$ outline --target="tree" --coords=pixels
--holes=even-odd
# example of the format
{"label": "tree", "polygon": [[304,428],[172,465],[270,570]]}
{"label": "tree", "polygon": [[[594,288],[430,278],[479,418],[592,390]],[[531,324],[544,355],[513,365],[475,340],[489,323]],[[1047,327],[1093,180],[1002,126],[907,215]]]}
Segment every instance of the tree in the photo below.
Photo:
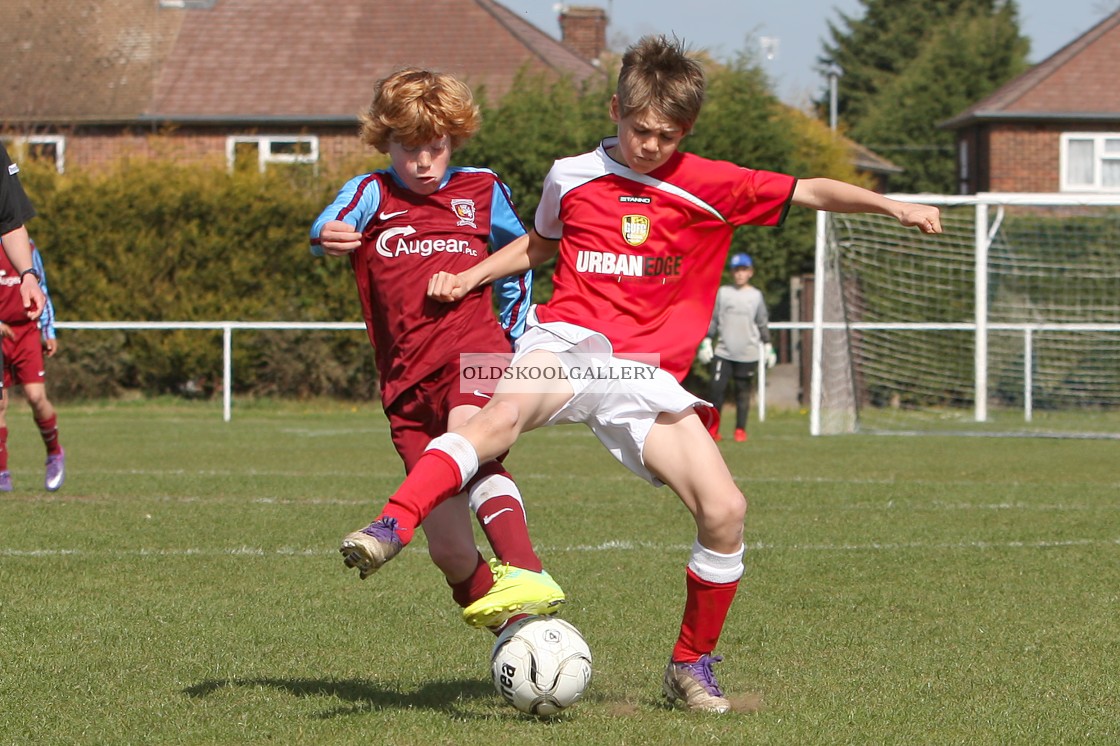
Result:
{"label": "tree", "polygon": [[844,70],[838,107],[841,122],[853,139],[886,156],[906,170],[891,181],[901,191],[955,192],[955,167],[953,134],[939,129],[938,124],[965,109],[1026,69],[1030,42],[1019,32],[1018,9],[1014,0],[944,0],[935,4],[919,0],[860,0],[867,11],[862,19],[840,14],[847,31],[830,22],[832,40],[820,61],[833,60]]}
{"label": "tree", "polygon": [[[799,177],[824,176],[860,184],[860,178],[853,169],[846,141],[798,111],[780,103],[761,65],[748,53],[743,53],[727,65],[708,62],[708,90],[706,103],[694,130],[682,143],[682,149],[753,168],[789,173]],[[790,211],[783,226],[775,230],[750,227],[739,229],[733,237],[731,252],[750,253],[756,262],[755,284],[764,290],[768,302],[778,319],[788,315],[789,277],[812,270],[815,247],[815,213],[795,206]]]}
{"label": "tree", "polygon": [[[495,107],[483,106],[483,128],[456,156],[456,163],[483,165],[495,171],[509,187],[523,223],[531,227],[539,200],[543,180],[555,160],[593,149],[600,139],[614,132],[608,113],[610,90],[606,76],[578,86],[567,80],[553,80],[521,73],[510,90]],[[542,303],[551,297],[551,277],[555,263],[549,262],[534,272],[533,301]]]}
{"label": "tree", "polygon": [[[743,52],[727,64],[705,59],[708,87],[705,105],[692,133],[682,141],[681,149],[751,167],[806,176],[827,176],[859,184],[860,178],[853,169],[847,143],[816,122],[780,103],[764,70],[750,52]],[[605,77],[581,89],[567,81],[551,81],[531,75],[521,75],[509,93],[496,106],[484,108],[484,124],[480,133],[455,157],[457,162],[492,167],[509,186],[523,221],[530,225],[538,202],[542,180],[555,159],[587,151],[616,130],[608,115],[608,102],[615,83]],[[814,246],[814,217],[812,211],[793,208],[784,226],[776,230],[745,228],[736,232],[731,250],[748,252],[759,261],[755,282],[766,289],[768,299],[781,317],[786,311],[790,276],[812,270]],[[541,303],[550,297],[552,267],[548,263],[537,271],[533,298]]]}
{"label": "tree", "polygon": [[510,188],[523,220],[530,223],[539,200],[541,185],[554,160],[592,149],[601,138],[614,132],[608,113],[609,92],[606,77],[590,81],[581,87],[568,80],[552,80],[522,73],[518,75],[511,89],[496,106],[483,106],[483,128],[455,157],[456,163],[485,166],[494,170]]}
{"label": "tree", "polygon": [[[763,69],[749,53],[742,53],[727,65],[709,61],[706,67],[708,89],[704,107],[692,133],[682,141],[681,149],[698,153],[708,158],[728,161],[753,168],[790,173],[794,165],[796,146],[785,117],[785,108],[777,98]],[[754,282],[765,290],[769,301],[785,295],[790,272],[796,272],[789,257],[804,243],[801,230],[789,231],[788,227],[777,230],[746,228],[738,229],[733,237],[731,252],[745,252],[752,255],[758,268]]]}

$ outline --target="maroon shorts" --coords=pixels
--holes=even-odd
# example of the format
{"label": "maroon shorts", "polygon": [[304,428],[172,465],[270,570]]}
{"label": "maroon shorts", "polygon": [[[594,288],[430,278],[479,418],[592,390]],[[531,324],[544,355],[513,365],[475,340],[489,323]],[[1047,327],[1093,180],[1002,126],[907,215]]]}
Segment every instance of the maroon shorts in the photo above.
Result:
{"label": "maroon shorts", "polygon": [[490,398],[480,393],[460,391],[459,363],[452,363],[424,379],[401,394],[386,411],[389,421],[394,446],[404,462],[406,472],[410,472],[432,439],[447,432],[449,411],[459,406],[472,405],[482,408]]}
{"label": "maroon shorts", "polygon": [[10,325],[15,335],[12,340],[4,336],[2,344],[3,366],[3,387],[11,387],[14,383],[22,385],[30,383],[45,383],[45,373],[41,332],[37,325],[33,323]]}

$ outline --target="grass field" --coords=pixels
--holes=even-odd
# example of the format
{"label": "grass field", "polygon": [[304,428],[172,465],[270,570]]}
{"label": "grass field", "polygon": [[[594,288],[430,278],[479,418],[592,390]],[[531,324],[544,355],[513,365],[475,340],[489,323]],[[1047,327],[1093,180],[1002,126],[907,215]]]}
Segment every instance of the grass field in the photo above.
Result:
{"label": "grass field", "polygon": [[684,565],[694,534],[688,514],[667,489],[654,490],[618,466],[582,427],[532,432],[507,461],[526,494],[534,537],[547,566],[570,594],[563,616],[582,630],[593,649],[595,677],[585,700],[552,722],[522,716],[501,702],[487,675],[491,635],[464,626],[420,540],[369,581],[344,570],[336,548],[341,535],[369,521],[401,473],[376,405],[238,403],[232,422],[223,424],[219,404],[136,403],[63,407],[59,417],[70,470],[62,492],[42,491],[42,448],[25,407],[9,413],[11,464],[17,490],[0,498],[0,744],[155,744],[702,744],[1115,744],[1120,737],[1120,455],[1111,441],[861,436],[810,439],[805,416],[774,413],[752,427],[749,443],[721,445],[749,500],[747,571],[718,652],[727,659],[717,670],[727,691],[761,699],[758,711],[706,717],[667,709],[660,704],[660,677],[679,623]]}

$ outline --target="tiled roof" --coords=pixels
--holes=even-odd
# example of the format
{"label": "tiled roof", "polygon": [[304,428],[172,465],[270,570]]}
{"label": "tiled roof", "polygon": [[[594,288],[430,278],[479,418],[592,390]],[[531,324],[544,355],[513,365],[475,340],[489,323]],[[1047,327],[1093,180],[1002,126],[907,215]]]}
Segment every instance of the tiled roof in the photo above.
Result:
{"label": "tiled roof", "polygon": [[0,88],[0,119],[7,124],[21,122],[36,123],[134,120],[150,103],[155,79],[176,37],[184,13],[160,10],[154,0],[115,0],[106,3],[95,0],[3,0],[0,15],[0,46],[2,50],[3,84]]}
{"label": "tiled roof", "polygon": [[283,120],[308,122],[353,121],[368,102],[374,82],[398,67],[414,64],[456,74],[493,100],[508,90],[520,68],[566,75],[578,81],[602,72],[495,0],[215,0],[209,8],[160,9],[156,0],[2,0],[17,7],[14,15],[5,10],[0,46],[21,45],[20,64],[13,68],[5,54],[6,90],[0,89],[0,111],[6,121],[53,123],[90,121],[211,122]]}
{"label": "tiled roof", "polygon": [[847,141],[852,165],[858,170],[882,174],[896,174],[903,173],[905,169],[866,147],[853,141]]}
{"label": "tiled roof", "polygon": [[987,97],[942,124],[943,128],[958,128],[979,120],[1115,119],[1120,118],[1120,87],[1116,82],[1117,65],[1120,60],[1120,11],[1117,11],[1025,73],[1012,80]]}

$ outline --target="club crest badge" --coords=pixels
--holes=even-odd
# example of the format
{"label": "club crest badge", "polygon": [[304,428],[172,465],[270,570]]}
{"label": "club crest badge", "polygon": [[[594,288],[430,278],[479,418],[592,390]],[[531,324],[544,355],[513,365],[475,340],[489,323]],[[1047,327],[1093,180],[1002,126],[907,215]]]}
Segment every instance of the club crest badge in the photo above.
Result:
{"label": "club crest badge", "polygon": [[641,215],[625,215],[622,220],[622,233],[623,237],[628,244],[636,247],[642,245],[649,237],[651,222],[648,217]]}
{"label": "club crest badge", "polygon": [[476,210],[474,201],[470,199],[452,199],[451,203],[451,207],[456,216],[458,221],[456,225],[461,226],[467,225],[473,228],[477,228],[476,221]]}

